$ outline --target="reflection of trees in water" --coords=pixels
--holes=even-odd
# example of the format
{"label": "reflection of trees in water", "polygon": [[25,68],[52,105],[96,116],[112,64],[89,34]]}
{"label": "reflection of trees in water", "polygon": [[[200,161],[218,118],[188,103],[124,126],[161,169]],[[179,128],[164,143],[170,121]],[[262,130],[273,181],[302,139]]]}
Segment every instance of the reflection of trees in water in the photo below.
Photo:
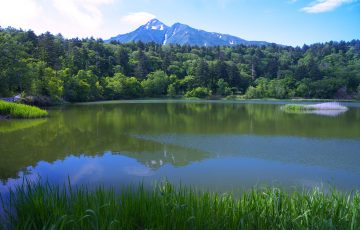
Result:
{"label": "reflection of trees in water", "polygon": [[[203,103],[192,103],[116,104],[106,104],[71,106],[62,110],[51,110],[49,121],[24,129],[0,134],[0,178],[15,177],[19,171],[42,160],[49,162],[65,158],[68,154],[78,155],[82,154],[91,155],[101,154],[108,150],[124,154],[136,159],[149,167],[159,167],[166,162],[176,165],[185,165],[190,162],[206,158],[208,154],[189,149],[168,145],[164,145],[155,141],[136,138],[133,134],[164,135],[180,134],[205,135],[221,134],[246,135],[275,135],[284,136],[288,135],[309,137],[340,138],[359,138],[360,131],[356,125],[360,119],[360,109],[356,108],[338,117],[322,117],[314,115],[297,115],[284,113],[279,109],[280,105]],[[174,154],[175,161],[168,157],[163,156],[165,146],[171,154]]]}
{"label": "reflection of trees in water", "polygon": [[121,119],[127,122],[119,120],[117,124],[133,133],[151,133],[155,134],[164,133],[180,133],[178,132],[207,134],[212,133],[250,134],[269,135],[294,135],[316,137],[358,138],[360,134],[360,131],[353,124],[357,122],[360,118],[357,114],[359,109],[355,109],[338,117],[328,118],[309,114],[302,116],[284,113],[280,109],[280,105],[242,104],[180,103],[171,103],[167,104],[137,104],[117,106],[113,111],[107,114],[111,125],[115,121],[114,118],[121,113]]}
{"label": "reflection of trees in water", "polygon": [[39,119],[25,119],[5,120],[0,120],[0,134],[3,133],[7,133],[16,131],[28,128],[34,127],[41,124],[45,123],[47,120],[46,118],[43,118]]}
{"label": "reflection of trees in water", "polygon": [[[63,159],[70,154],[77,156],[84,154],[92,156],[98,155],[102,155],[104,151],[109,150],[120,153],[136,159],[146,165],[152,168],[156,168],[161,166],[160,161],[163,164],[169,163],[180,166],[185,165],[192,161],[203,159],[206,154],[179,147],[168,145],[164,145],[154,141],[148,141],[132,137],[127,134],[135,118],[132,116],[123,116],[117,111],[113,114],[100,110],[95,112],[89,111],[81,111],[81,117],[77,111],[59,112],[53,111],[51,121],[43,125],[26,130],[26,132],[21,131],[1,136],[0,157],[2,160],[0,166],[0,178],[4,179],[16,177],[17,173],[21,170],[25,173],[28,166],[35,166],[37,162],[42,161],[52,162]],[[168,151],[168,155],[164,155],[164,150]],[[13,144],[20,140],[21,144]]]}
{"label": "reflection of trees in water", "polygon": [[259,135],[285,135],[298,136],[322,138],[359,138],[360,134],[360,130],[354,125],[360,121],[360,116],[356,115],[360,110],[359,108],[353,108],[348,112],[337,117],[325,117],[312,114],[288,114],[281,111],[279,105],[256,105],[252,104],[245,106],[248,117],[254,127],[252,127],[252,133]]}

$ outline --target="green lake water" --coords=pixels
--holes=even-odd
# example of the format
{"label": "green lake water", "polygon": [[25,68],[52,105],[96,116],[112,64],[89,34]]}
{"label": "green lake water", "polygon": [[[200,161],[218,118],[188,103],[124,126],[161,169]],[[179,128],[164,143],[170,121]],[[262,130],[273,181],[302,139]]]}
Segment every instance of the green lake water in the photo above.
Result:
{"label": "green lake water", "polygon": [[170,182],[186,184],[217,191],[230,191],[238,189],[246,189],[260,185],[277,185],[285,188],[323,186],[335,186],[341,190],[360,189],[360,103],[348,103],[349,111],[337,114],[293,114],[283,112],[280,108],[284,102],[271,102],[174,101],[122,101],[71,105],[62,107],[50,108],[50,118],[35,120],[0,120],[0,192],[5,193],[9,188],[21,184],[24,178],[35,180],[39,178],[55,183],[62,184],[70,178],[72,184],[119,186],[141,182],[148,184],[167,178]]}

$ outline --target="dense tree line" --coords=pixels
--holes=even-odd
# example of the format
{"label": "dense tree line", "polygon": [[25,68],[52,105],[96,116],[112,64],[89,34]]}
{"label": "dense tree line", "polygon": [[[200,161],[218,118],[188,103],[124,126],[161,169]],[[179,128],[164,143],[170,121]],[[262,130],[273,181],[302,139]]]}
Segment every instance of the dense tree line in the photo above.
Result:
{"label": "dense tree line", "polygon": [[108,44],[100,39],[66,39],[60,35],[54,35],[48,32],[37,36],[32,30],[24,31],[11,28],[4,29],[0,28],[0,96],[4,97],[20,93],[47,96],[54,101],[85,101],[169,96],[206,97],[212,95],[228,95],[239,94],[249,98],[291,98],[295,97],[312,98],[354,98],[360,96],[360,40],[348,42],[331,42],[300,47],[288,47],[275,45],[263,46],[205,47],[171,45],[164,46],[153,43],[145,44],[140,42],[124,44],[113,42]]}

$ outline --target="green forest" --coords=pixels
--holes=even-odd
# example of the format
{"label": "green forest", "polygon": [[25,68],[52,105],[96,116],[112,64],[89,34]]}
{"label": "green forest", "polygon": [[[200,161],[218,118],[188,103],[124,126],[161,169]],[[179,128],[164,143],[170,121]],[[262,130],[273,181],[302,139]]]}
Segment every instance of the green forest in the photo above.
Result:
{"label": "green forest", "polygon": [[72,102],[142,98],[179,97],[191,97],[206,98],[212,96],[224,97],[231,95],[239,95],[244,98],[302,98],[355,99],[360,97],[360,40],[332,42],[294,47],[283,46],[274,44],[260,47],[256,46],[207,47],[171,45],[165,46],[153,43],[134,42],[125,44],[115,42],[107,43],[100,39],[89,38],[85,39],[66,39],[61,34],[55,35],[48,32],[37,36],[32,30],[26,31],[10,28],[0,28],[0,97],[10,97],[18,94],[36,96],[45,96],[53,102],[67,101]]}

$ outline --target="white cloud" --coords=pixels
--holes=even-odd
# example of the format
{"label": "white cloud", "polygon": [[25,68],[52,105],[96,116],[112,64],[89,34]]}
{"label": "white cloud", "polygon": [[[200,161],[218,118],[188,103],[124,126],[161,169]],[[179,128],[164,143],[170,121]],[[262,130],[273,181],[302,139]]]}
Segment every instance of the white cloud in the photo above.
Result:
{"label": "white cloud", "polygon": [[103,14],[99,8],[103,5],[107,5],[113,3],[113,0],[53,0],[54,7],[56,8],[58,12],[62,14],[67,20],[72,22],[71,26],[75,26],[81,29],[85,29],[94,32],[103,24]]}
{"label": "white cloud", "polygon": [[30,22],[36,18],[37,16],[42,14],[42,8],[37,0],[11,0],[7,1],[0,1],[0,25],[3,26],[21,27],[28,26]]}
{"label": "white cloud", "polygon": [[48,31],[54,34],[60,33],[69,38],[74,37],[88,37],[92,36],[106,39],[115,35],[129,32],[144,24],[156,16],[147,12],[137,12],[125,14],[123,8],[125,0],[0,0],[0,26],[5,27],[9,26],[17,28],[30,29],[34,31],[38,34]]}
{"label": "white cloud", "polygon": [[310,5],[301,9],[301,11],[308,13],[320,13],[330,11],[335,9],[338,7],[339,7],[344,4],[349,3],[356,1],[357,0],[317,0]]}
{"label": "white cloud", "polygon": [[122,0],[0,0],[0,25],[3,27],[9,26],[26,29],[31,29],[38,33],[49,31],[53,33],[61,33],[68,37],[86,37],[91,36],[102,37],[102,30],[105,25],[104,15],[102,7],[113,4],[115,1],[119,2]]}
{"label": "white cloud", "polygon": [[132,26],[140,26],[144,24],[150,20],[156,18],[156,16],[150,13],[146,12],[134,12],[136,13],[131,13],[121,18],[121,20],[122,22]]}

